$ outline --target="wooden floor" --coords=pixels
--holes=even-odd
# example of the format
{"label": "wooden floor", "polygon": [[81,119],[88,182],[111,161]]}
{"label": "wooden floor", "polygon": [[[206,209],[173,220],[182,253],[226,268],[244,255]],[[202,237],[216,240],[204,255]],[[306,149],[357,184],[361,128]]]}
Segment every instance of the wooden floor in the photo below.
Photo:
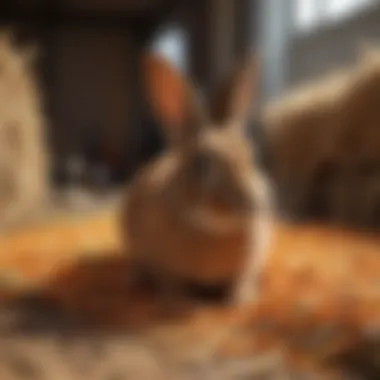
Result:
{"label": "wooden floor", "polygon": [[[67,216],[0,236],[0,291],[4,308],[0,315],[0,379],[25,379],[25,370],[37,372],[40,380],[79,379],[124,379],[128,375],[135,379],[212,379],[265,379],[308,379],[307,374],[314,374],[316,379],[380,379],[380,366],[378,358],[380,350],[380,237],[314,226],[277,226],[277,233],[261,283],[261,296],[256,305],[238,311],[218,303],[206,304],[191,298],[183,314],[172,320],[163,319],[157,314],[159,299],[152,289],[131,289],[127,288],[128,262],[120,249],[115,206],[111,208],[74,217]],[[79,363],[74,351],[84,356]],[[356,367],[363,377],[354,377]]]}

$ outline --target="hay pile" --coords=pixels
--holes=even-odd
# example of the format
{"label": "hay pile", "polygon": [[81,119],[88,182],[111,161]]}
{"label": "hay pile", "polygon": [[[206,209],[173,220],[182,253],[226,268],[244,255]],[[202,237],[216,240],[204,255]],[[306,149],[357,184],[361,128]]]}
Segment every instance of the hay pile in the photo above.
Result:
{"label": "hay pile", "polygon": [[41,100],[34,69],[34,64],[36,52],[33,47],[21,49],[16,46],[10,33],[5,31],[0,33],[0,227],[15,223],[40,207],[47,195],[48,189],[48,156],[44,132],[45,122],[41,106]]}
{"label": "hay pile", "polygon": [[264,118],[270,138],[272,152],[274,156],[274,174],[279,184],[278,193],[283,213],[300,218],[317,218],[358,227],[378,227],[380,223],[380,112],[380,53],[375,49],[367,48],[358,61],[351,66],[317,79],[285,94],[283,98],[267,106]]}

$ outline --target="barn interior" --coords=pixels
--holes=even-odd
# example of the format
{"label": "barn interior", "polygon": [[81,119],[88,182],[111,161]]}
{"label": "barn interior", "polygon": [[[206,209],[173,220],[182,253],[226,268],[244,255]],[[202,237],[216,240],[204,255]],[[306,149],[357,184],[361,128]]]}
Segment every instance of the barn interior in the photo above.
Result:
{"label": "barn interior", "polygon": [[[58,183],[70,181],[66,165],[70,158],[88,162],[90,167],[107,165],[111,182],[123,183],[140,164],[162,149],[162,139],[144,99],[143,89],[140,82],[140,58],[145,50],[154,48],[168,34],[182,33],[181,42],[186,68],[206,89],[235,58],[243,53],[253,38],[250,26],[255,14],[248,1],[241,1],[238,6],[231,1],[222,6],[217,2],[208,1],[198,5],[183,1],[152,1],[124,1],[98,2],[86,1],[77,2],[69,1],[20,1],[10,2],[2,12],[1,21],[3,25],[17,26],[18,39],[38,44],[42,52],[39,62],[39,72],[42,83],[49,123],[49,141],[53,151],[54,161],[53,179]],[[239,30],[231,32],[226,25],[237,26]]]}
{"label": "barn interior", "polygon": [[[166,149],[164,137],[148,103],[142,77],[141,59],[147,51],[157,51],[192,78],[206,96],[236,62],[249,53],[257,54],[261,58],[259,107],[285,94],[293,87],[337,67],[343,66],[356,60],[357,42],[362,39],[378,40],[380,8],[377,0],[343,1],[287,0],[5,0],[0,13],[0,26],[13,29],[15,42],[20,45],[36,44],[40,48],[35,70],[40,84],[51,165],[48,178],[53,197],[42,207],[1,231],[0,238],[0,380],[40,379],[44,380],[201,379],[309,379],[379,379],[380,371],[376,356],[380,351],[378,335],[380,315],[378,285],[380,262],[378,252],[379,238],[345,231],[326,230],[313,226],[301,229],[285,226],[280,235],[277,249],[263,277],[263,290],[256,307],[239,310],[219,302],[191,300],[190,312],[175,319],[166,320],[157,315],[157,294],[149,286],[131,291],[125,281],[130,268],[120,234],[118,203],[137,171]],[[345,252],[349,252],[355,264],[348,267]]]}

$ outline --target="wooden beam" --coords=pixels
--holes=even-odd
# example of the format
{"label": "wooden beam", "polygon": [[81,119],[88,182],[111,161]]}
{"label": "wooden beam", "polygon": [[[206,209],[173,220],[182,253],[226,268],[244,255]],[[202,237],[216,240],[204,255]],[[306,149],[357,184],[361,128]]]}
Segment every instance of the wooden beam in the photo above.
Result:
{"label": "wooden beam", "polygon": [[225,73],[230,70],[237,60],[241,59],[248,51],[256,45],[258,30],[257,24],[258,12],[258,0],[205,0],[198,3],[189,4],[185,19],[190,41],[191,73],[195,78],[204,88],[206,93],[209,92]]}
{"label": "wooden beam", "polygon": [[210,32],[212,41],[210,47],[212,54],[212,69],[210,72],[211,78],[213,85],[217,84],[222,76],[231,69],[234,60],[235,40],[236,20],[235,16],[236,6],[236,1],[232,0],[219,1],[217,0],[212,0]]}
{"label": "wooden beam", "polygon": [[211,83],[211,72],[212,68],[211,64],[212,60],[212,53],[210,48],[212,39],[210,32],[211,14],[212,9],[210,0],[204,0],[202,1],[185,3],[182,17],[184,26],[188,35],[188,43],[189,49],[188,53],[190,62],[189,63],[189,74],[195,79],[205,92],[209,90]]}
{"label": "wooden beam", "polygon": [[[109,11],[122,12],[126,11],[131,12],[140,12],[149,11],[165,5],[168,0],[65,0],[60,2],[60,7],[62,10],[77,11],[90,11],[94,10],[99,11]],[[42,10],[49,7],[45,0],[5,0],[1,10],[29,11]],[[55,3],[54,0],[51,2]]]}
{"label": "wooden beam", "polygon": [[142,25],[145,27],[156,25],[170,13],[172,9],[179,5],[182,1],[168,0],[164,0],[154,3],[149,7],[145,7],[114,9],[111,7],[104,9],[90,8],[78,8],[65,6],[65,1],[57,1],[47,2],[43,0],[39,5],[34,7],[9,4],[3,8],[0,14],[0,22],[40,22],[42,20],[52,26],[97,26],[120,27],[128,25]]}
{"label": "wooden beam", "polygon": [[248,53],[248,51],[257,52],[259,43],[260,23],[261,16],[260,11],[260,0],[240,0],[235,3],[235,55],[239,57]]}

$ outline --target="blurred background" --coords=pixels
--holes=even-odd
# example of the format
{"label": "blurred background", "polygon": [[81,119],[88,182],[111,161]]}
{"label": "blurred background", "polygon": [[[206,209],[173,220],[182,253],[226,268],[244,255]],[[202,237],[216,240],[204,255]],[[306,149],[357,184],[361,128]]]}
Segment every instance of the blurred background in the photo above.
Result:
{"label": "blurred background", "polygon": [[140,56],[147,49],[159,51],[196,80],[206,94],[235,61],[250,51],[258,53],[263,63],[261,73],[262,83],[261,100],[265,102],[280,95],[288,88],[349,61],[355,57],[357,46],[361,39],[376,40],[380,33],[380,1],[372,0],[206,0],[200,1],[168,0],[13,0],[2,6],[0,20],[2,25],[16,28],[19,41],[38,43],[41,51],[38,68],[48,120],[47,130],[50,148],[53,154],[52,180],[56,187],[62,189],[74,184],[91,188],[107,190],[126,182],[141,165],[162,149],[163,143],[158,127],[150,112],[141,82]]}

